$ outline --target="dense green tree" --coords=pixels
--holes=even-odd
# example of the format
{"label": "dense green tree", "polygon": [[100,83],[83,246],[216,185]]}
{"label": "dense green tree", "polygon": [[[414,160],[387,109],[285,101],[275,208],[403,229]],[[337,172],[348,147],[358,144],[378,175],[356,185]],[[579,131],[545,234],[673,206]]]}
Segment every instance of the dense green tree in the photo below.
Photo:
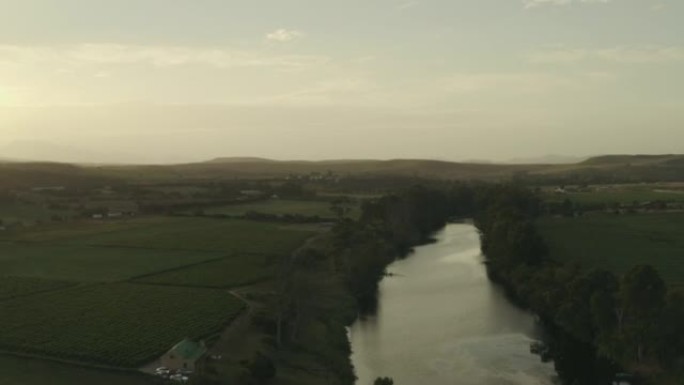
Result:
{"label": "dense green tree", "polygon": [[635,351],[636,361],[641,361],[646,353],[655,335],[655,327],[664,304],[666,289],[665,283],[657,272],[652,266],[644,265],[634,266],[623,278],[619,293],[623,312],[620,316],[618,325],[621,331],[621,335],[625,336],[627,340],[627,346]]}
{"label": "dense green tree", "polygon": [[570,217],[574,216],[575,209],[573,203],[570,199],[566,198],[563,202],[561,207],[561,211],[562,215],[566,217]]}
{"label": "dense green tree", "polygon": [[379,377],[374,381],[374,385],[394,385],[394,380],[388,377]]}
{"label": "dense green tree", "polygon": [[684,371],[684,291],[672,291],[667,295],[664,307],[659,320],[657,334],[657,338],[655,342],[657,353],[661,361],[667,365],[680,371]]}
{"label": "dense green tree", "polygon": [[347,197],[341,197],[343,198],[334,199],[331,203],[330,210],[335,216],[339,221],[347,217],[352,210],[356,203],[351,199]]}
{"label": "dense green tree", "polygon": [[[617,288],[618,284],[617,279],[611,272],[599,270],[595,270],[579,276],[569,283],[565,300],[559,308],[556,317],[557,322],[578,338],[589,343],[593,342],[597,334],[601,330],[600,326],[607,327],[608,323],[607,318],[602,313],[604,309],[595,309],[592,305],[592,298],[598,298],[597,307],[603,301],[611,297]],[[601,320],[596,320],[592,312],[599,311],[597,316]],[[606,311],[610,314],[613,308],[609,307]],[[599,321],[602,325],[597,325],[594,321]]]}
{"label": "dense green tree", "polygon": [[274,362],[270,358],[265,355],[261,353],[257,353],[254,359],[249,364],[248,368],[250,372],[252,377],[256,382],[258,384],[265,384],[275,377],[276,373],[276,368]]}

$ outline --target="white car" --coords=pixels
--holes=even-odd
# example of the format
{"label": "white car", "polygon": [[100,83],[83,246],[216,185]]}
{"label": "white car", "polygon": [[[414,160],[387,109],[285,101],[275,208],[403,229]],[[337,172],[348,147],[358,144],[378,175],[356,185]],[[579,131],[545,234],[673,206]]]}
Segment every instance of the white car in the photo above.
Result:
{"label": "white car", "polygon": [[183,383],[187,383],[189,379],[188,377],[181,374],[174,374],[169,377],[169,379],[175,381]]}
{"label": "white car", "polygon": [[160,368],[156,368],[155,371],[156,375],[161,376],[167,376],[170,374],[170,370],[168,368],[164,367],[158,367]]}

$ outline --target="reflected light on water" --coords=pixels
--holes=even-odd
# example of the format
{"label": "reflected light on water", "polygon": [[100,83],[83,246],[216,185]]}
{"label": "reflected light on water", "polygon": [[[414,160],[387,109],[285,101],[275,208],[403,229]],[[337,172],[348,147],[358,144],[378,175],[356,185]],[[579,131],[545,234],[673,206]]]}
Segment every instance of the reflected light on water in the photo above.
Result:
{"label": "reflected light on water", "polygon": [[353,352],[352,358],[360,385],[371,384],[377,376],[390,376],[397,384],[468,385],[551,385],[555,376],[552,365],[542,363],[538,357],[530,353],[529,346],[535,337],[534,317],[509,303],[501,291],[488,281],[480,252],[479,237],[474,227],[468,224],[452,224],[438,235],[438,242],[417,248],[414,254],[391,265],[388,269],[397,276],[385,278],[380,286],[378,314],[362,318],[349,329]]}

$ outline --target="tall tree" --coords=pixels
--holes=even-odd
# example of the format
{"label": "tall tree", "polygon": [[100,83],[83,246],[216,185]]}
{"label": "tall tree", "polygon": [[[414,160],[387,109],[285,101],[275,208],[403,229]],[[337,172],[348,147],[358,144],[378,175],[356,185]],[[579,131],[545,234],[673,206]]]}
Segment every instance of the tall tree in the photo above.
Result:
{"label": "tall tree", "polygon": [[622,279],[620,290],[620,296],[622,307],[624,311],[624,327],[623,332],[628,342],[636,351],[636,360],[641,362],[648,349],[650,341],[654,340],[655,326],[663,307],[666,293],[666,285],[658,273],[651,265],[639,265],[630,270]]}

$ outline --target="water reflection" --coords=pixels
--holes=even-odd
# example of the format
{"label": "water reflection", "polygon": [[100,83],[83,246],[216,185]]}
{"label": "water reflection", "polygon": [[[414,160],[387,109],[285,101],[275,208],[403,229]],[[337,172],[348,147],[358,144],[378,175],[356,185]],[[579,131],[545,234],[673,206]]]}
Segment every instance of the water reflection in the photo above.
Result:
{"label": "water reflection", "polygon": [[474,385],[502,384],[521,385],[548,385],[553,383],[554,373],[553,366],[542,362],[528,351],[530,343],[537,335],[533,317],[510,304],[501,292],[488,281],[480,254],[478,233],[471,224],[454,224],[447,227],[438,237],[438,242],[417,248],[415,254],[390,266],[389,270],[398,275],[384,279],[379,288],[379,303],[375,316],[367,316],[355,323],[350,331],[353,352],[352,359],[356,369],[359,385],[371,384],[377,376],[392,376],[397,384]]}

